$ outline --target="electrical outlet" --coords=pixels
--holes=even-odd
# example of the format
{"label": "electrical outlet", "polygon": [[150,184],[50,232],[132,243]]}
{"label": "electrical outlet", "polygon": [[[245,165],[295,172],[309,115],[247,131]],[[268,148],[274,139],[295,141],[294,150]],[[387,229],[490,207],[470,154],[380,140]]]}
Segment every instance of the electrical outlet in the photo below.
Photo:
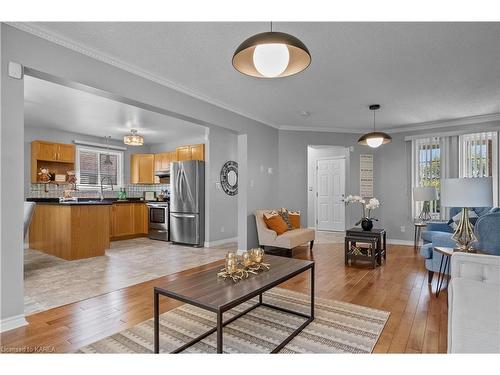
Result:
{"label": "electrical outlet", "polygon": [[216,189],[218,190],[222,190],[221,185],[221,183],[220,182],[216,182],[215,185],[216,185]]}
{"label": "electrical outlet", "polygon": [[401,226],[400,228],[401,232],[403,232],[404,233],[406,228],[404,227],[406,226]]}
{"label": "electrical outlet", "polygon": [[250,179],[250,187],[254,187],[254,180],[252,179]]}
{"label": "electrical outlet", "polygon": [[225,231],[225,227],[223,226],[221,226],[220,231],[222,233],[226,232]]}
{"label": "electrical outlet", "polygon": [[270,167],[268,169],[268,174],[273,174],[273,169],[274,168]]}
{"label": "electrical outlet", "polygon": [[264,167],[262,164],[260,167],[260,172],[264,172]]}

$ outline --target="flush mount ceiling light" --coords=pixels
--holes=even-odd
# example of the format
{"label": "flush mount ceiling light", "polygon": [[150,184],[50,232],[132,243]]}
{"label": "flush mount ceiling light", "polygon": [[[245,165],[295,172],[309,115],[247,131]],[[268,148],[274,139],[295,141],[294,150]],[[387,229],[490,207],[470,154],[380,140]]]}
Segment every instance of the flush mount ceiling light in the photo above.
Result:
{"label": "flush mount ceiling light", "polygon": [[391,143],[392,137],[385,133],[376,131],[375,126],[375,111],[381,108],[379,104],[374,104],[369,106],[369,109],[373,111],[373,132],[368,133],[363,135],[358,139],[358,143],[362,145],[366,145],[372,148],[377,148],[383,144]]}
{"label": "flush mount ceiling light", "polygon": [[132,146],[141,146],[144,144],[144,140],[143,136],[137,134],[137,130],[135,129],[131,129],[131,134],[129,135],[124,136],[124,144]]}
{"label": "flush mount ceiling light", "polygon": [[236,50],[233,56],[232,63],[235,69],[246,75],[261,78],[273,78],[290,76],[298,73],[306,69],[311,64],[311,57],[307,48],[298,38],[286,33],[272,31],[272,21],[271,24],[271,31],[257,34],[245,40]]}

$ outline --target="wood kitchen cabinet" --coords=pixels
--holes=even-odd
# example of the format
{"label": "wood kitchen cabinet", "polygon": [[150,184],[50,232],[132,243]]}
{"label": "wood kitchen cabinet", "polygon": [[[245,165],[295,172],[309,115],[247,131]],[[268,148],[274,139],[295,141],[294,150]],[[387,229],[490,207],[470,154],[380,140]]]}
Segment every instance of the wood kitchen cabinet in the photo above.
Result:
{"label": "wood kitchen cabinet", "polygon": [[205,151],[204,144],[196,144],[194,145],[190,145],[180,146],[176,148],[176,155],[178,161],[191,160],[205,160],[204,156]]}
{"label": "wood kitchen cabinet", "polygon": [[75,166],[75,146],[71,144],[64,144],[38,140],[31,143],[31,180],[33,184],[39,182],[38,177],[38,172],[40,172],[40,168],[47,168],[51,174],[62,174],[66,175],[68,170],[74,170]]}
{"label": "wood kitchen cabinet", "polygon": [[155,181],[154,177],[155,161],[155,154],[132,154],[131,157],[130,179],[132,184],[153,184]]}
{"label": "wood kitchen cabinet", "polygon": [[75,162],[75,146],[71,144],[64,144],[42,141],[33,141],[31,151],[32,149],[32,158],[38,160],[58,162],[73,163]]}
{"label": "wood kitchen cabinet", "polygon": [[148,233],[148,212],[146,204],[142,203],[116,203],[111,206],[110,225],[110,236],[112,240],[135,237],[145,235]]}

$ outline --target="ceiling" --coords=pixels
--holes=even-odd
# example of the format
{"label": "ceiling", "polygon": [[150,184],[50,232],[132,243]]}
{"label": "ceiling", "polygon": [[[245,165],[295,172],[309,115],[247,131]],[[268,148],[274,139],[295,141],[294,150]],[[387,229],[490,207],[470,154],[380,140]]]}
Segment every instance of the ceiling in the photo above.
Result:
{"label": "ceiling", "polygon": [[137,129],[140,135],[144,135],[145,145],[166,143],[175,138],[192,138],[203,137],[205,133],[205,128],[185,121],[112,100],[86,92],[64,86],[29,76],[25,76],[25,125],[31,127],[38,127],[61,130],[101,137],[109,136],[113,139],[120,140],[133,129]]}
{"label": "ceiling", "polygon": [[[272,29],[293,34],[305,43],[313,58],[309,68],[296,76],[271,80],[254,78],[242,75],[233,69],[231,62],[233,52],[242,41],[253,34],[267,30],[270,23],[211,23],[207,22],[187,23],[31,23],[23,26],[34,28],[43,35],[49,36],[112,59],[160,78],[167,85],[276,127],[304,129],[325,129],[361,132],[372,127],[372,116],[368,109],[368,104],[377,103],[383,105],[377,116],[378,129],[399,129],[416,124],[490,114],[500,113],[500,23],[314,23],[310,22],[290,23],[275,23]],[[301,115],[301,111],[308,111],[308,116]]]}

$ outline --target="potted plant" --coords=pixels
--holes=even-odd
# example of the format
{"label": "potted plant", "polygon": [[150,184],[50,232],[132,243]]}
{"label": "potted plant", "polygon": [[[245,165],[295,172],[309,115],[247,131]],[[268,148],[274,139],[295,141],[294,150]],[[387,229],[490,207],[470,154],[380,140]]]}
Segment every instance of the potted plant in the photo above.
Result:
{"label": "potted plant", "polygon": [[370,231],[373,227],[373,221],[379,221],[372,217],[372,211],[379,207],[380,203],[378,199],[374,197],[369,200],[368,203],[361,196],[357,196],[349,195],[344,200],[345,204],[354,203],[360,203],[362,207],[362,216],[360,220],[354,224],[357,226],[361,224],[362,229],[365,231]]}

